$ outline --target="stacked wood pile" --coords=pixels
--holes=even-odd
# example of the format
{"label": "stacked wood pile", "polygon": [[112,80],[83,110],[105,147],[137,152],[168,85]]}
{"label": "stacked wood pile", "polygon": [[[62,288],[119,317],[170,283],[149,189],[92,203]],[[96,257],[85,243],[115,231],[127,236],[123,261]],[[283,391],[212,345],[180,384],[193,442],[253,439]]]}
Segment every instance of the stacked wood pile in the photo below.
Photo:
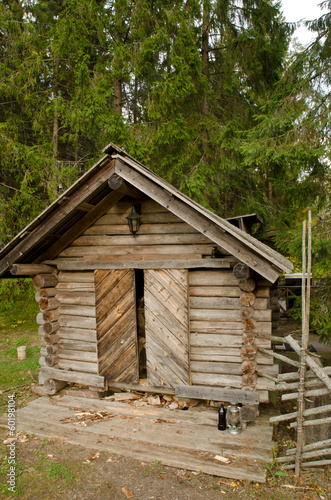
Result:
{"label": "stacked wood pile", "polygon": [[236,277],[231,270],[219,272],[213,270],[197,271],[191,270],[189,278],[190,312],[190,345],[191,381],[193,385],[205,385],[223,387],[241,388],[258,391],[260,395],[260,402],[268,401],[268,390],[273,390],[274,384],[271,380],[257,376],[259,372],[276,375],[278,368],[268,354],[259,352],[259,348],[271,349],[271,342],[257,334],[271,334],[271,310],[269,306],[269,286],[265,280],[255,280],[251,278]]}

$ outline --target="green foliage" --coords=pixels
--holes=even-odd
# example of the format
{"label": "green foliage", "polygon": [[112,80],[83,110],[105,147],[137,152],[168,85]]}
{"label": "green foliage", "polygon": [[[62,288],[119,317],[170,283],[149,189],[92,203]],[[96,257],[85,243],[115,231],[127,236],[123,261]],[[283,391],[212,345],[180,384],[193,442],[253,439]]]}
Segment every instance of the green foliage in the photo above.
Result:
{"label": "green foliage", "polygon": [[0,312],[8,312],[13,311],[15,316],[15,312],[18,307],[20,311],[24,311],[27,316],[33,314],[36,310],[36,306],[34,300],[35,291],[32,286],[30,279],[10,279],[6,280],[0,280]]}

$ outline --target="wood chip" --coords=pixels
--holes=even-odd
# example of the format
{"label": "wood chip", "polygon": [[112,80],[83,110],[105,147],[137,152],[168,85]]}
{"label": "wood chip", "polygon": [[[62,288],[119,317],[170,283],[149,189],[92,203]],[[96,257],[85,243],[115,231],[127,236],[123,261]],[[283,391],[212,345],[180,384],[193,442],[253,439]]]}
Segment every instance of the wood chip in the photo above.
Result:
{"label": "wood chip", "polygon": [[127,498],[133,498],[134,496],[133,492],[130,491],[123,487],[122,489],[121,487],[121,490],[125,495]]}
{"label": "wood chip", "polygon": [[227,463],[225,464],[231,463],[231,462],[228,458],[221,456],[216,455],[218,456],[213,457],[217,460],[223,463]]}

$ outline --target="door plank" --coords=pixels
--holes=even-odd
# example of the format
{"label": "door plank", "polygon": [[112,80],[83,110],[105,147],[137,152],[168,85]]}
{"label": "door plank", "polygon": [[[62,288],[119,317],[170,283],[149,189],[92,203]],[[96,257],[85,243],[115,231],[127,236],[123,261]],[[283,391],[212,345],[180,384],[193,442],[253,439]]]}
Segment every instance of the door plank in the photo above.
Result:
{"label": "door plank", "polygon": [[95,271],[96,308],[98,352],[98,367],[100,375],[113,382],[129,382],[136,383],[139,379],[138,355],[136,323],[136,304],[134,272],[133,268],[123,270],[105,270]]}
{"label": "door plank", "polygon": [[189,370],[189,329],[188,306],[188,270],[168,269],[164,270],[145,270],[145,305],[146,337],[147,375],[149,384],[157,386],[174,387],[179,384],[189,384],[190,377]]}

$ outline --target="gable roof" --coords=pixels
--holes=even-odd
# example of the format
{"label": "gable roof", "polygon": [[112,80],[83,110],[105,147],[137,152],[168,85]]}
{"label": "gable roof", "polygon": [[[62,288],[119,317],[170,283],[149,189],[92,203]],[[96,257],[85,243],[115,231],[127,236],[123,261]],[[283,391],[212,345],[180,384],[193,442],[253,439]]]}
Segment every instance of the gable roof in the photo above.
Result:
{"label": "gable roof", "polygon": [[116,203],[125,193],[109,188],[108,179],[116,173],[126,186],[134,187],[166,208],[234,256],[273,283],[282,271],[291,272],[293,268],[291,261],[250,235],[200,205],[165,181],[114,144],[109,144],[103,151],[107,154],[51,204],[0,251],[0,277],[11,277],[10,268],[14,263],[33,263],[53,259],[67,246],[108,210],[110,205]]}

